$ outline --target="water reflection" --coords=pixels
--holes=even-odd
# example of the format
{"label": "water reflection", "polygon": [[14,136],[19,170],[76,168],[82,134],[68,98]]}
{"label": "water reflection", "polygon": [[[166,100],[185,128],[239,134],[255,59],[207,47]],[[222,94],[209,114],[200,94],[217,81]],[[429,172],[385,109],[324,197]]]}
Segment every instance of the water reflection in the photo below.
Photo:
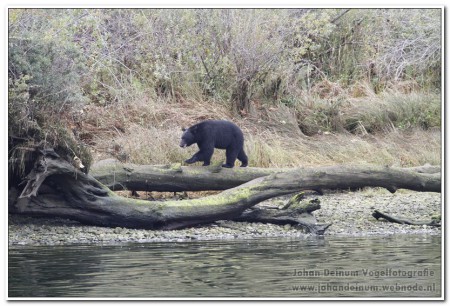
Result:
{"label": "water reflection", "polygon": [[439,297],[441,293],[441,238],[437,236],[393,236],[389,237],[352,238],[267,239],[239,241],[209,241],[178,243],[159,243],[116,246],[83,246],[15,247],[9,249],[9,297],[255,297],[428,297]]}

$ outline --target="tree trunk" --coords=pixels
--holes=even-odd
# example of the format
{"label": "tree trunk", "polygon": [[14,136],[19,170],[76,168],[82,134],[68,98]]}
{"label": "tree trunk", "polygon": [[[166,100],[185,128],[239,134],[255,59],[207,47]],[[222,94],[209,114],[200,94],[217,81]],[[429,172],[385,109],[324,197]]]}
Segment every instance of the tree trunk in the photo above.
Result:
{"label": "tree trunk", "polygon": [[70,218],[86,224],[114,227],[122,227],[156,229],[174,229],[221,220],[237,218],[247,209],[267,199],[304,190],[341,189],[369,187],[383,187],[393,192],[400,188],[422,191],[441,192],[441,180],[439,174],[422,174],[407,170],[378,166],[345,165],[311,168],[299,168],[258,178],[239,186],[206,198],[177,201],[147,201],[120,197],[90,175],[84,174],[52,151],[46,150],[37,160],[34,168],[27,177],[28,182],[18,199],[10,204],[10,211],[25,214]]}
{"label": "tree trunk", "polygon": [[250,108],[249,87],[250,83],[248,78],[243,78],[238,81],[236,86],[232,94],[232,100],[234,108],[234,109],[239,115],[244,116],[248,115],[250,112]]}

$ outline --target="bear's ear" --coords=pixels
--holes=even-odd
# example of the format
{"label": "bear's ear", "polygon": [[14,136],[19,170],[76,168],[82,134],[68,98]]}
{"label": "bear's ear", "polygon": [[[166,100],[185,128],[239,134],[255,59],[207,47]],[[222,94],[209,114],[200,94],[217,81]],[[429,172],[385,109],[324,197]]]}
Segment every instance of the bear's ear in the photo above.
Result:
{"label": "bear's ear", "polygon": [[189,128],[190,132],[194,134],[197,132],[198,128],[198,126],[196,125],[194,126]]}
{"label": "bear's ear", "polygon": [[183,132],[186,131],[186,128],[182,127],[182,129],[181,129]]}

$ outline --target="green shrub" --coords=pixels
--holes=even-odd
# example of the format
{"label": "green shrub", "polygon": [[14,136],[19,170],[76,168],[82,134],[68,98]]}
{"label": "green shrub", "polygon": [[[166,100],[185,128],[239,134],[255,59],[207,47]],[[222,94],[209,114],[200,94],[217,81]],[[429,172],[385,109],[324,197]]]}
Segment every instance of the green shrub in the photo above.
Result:
{"label": "green shrub", "polygon": [[10,178],[16,182],[31,169],[37,149],[52,148],[65,159],[70,160],[76,155],[81,158],[86,167],[90,165],[91,157],[88,149],[76,140],[67,128],[63,118],[72,112],[80,109],[86,101],[82,88],[82,80],[85,70],[82,52],[76,45],[67,40],[64,44],[57,44],[55,40],[45,38],[37,33],[25,32],[9,38],[8,67],[8,132],[9,168]]}

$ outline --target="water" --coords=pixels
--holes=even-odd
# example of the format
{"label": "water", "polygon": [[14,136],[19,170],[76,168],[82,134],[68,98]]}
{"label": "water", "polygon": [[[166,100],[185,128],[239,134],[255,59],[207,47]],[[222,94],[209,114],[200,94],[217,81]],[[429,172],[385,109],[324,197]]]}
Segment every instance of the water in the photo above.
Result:
{"label": "water", "polygon": [[150,298],[159,297],[441,297],[441,236],[392,236],[385,237],[351,238],[265,239],[237,241],[205,241],[178,243],[133,244],[118,246],[67,246],[9,247],[9,297],[95,297],[99,298],[118,297]]}

